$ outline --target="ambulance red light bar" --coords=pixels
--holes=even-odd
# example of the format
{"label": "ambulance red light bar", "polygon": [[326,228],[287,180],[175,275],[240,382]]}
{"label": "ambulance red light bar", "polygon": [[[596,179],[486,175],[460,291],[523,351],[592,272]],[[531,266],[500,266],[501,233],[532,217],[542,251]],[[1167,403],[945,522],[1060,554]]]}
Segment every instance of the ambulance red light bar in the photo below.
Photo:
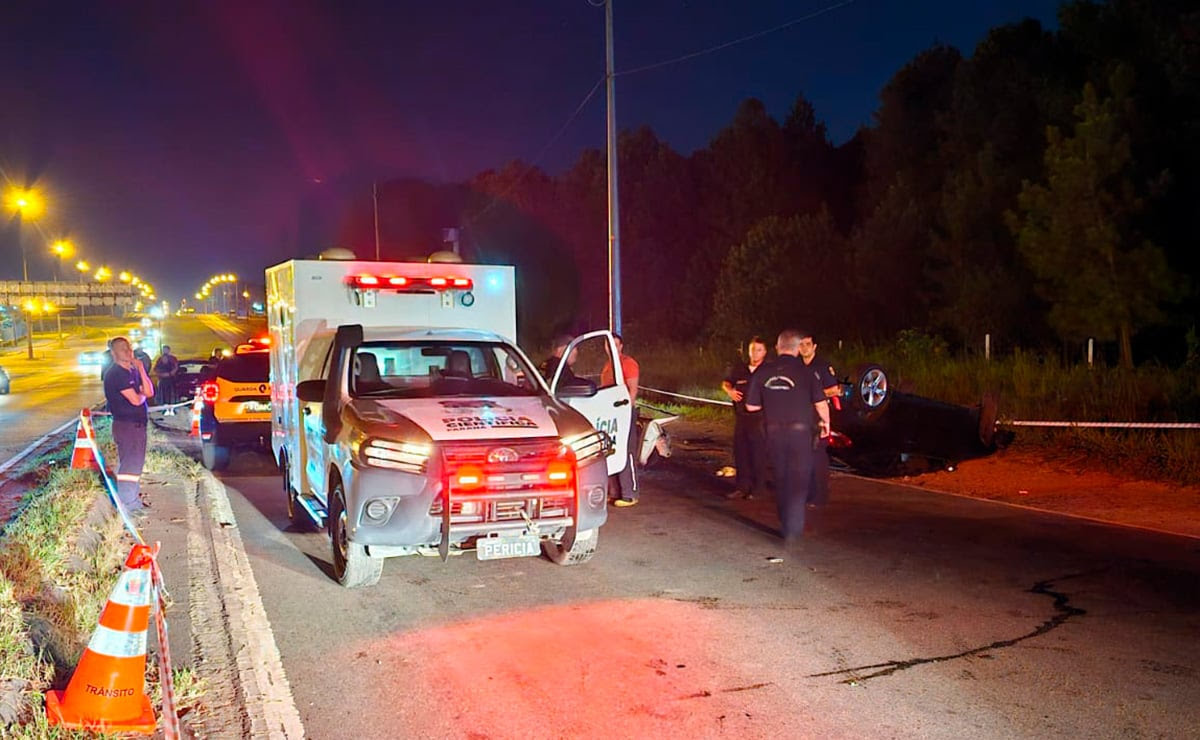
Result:
{"label": "ambulance red light bar", "polygon": [[364,274],[350,276],[347,281],[352,287],[360,289],[386,289],[391,288],[413,290],[419,290],[423,288],[469,290],[473,288],[473,279],[464,277],[444,276],[425,277],[405,276],[381,276]]}

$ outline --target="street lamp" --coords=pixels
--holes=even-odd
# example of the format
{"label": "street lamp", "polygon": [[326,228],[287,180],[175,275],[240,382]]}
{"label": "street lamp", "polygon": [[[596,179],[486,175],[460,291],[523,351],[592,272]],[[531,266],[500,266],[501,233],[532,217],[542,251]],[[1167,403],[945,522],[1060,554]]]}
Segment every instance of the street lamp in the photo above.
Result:
{"label": "street lamp", "polygon": [[[84,277],[90,270],[90,266],[88,262],[81,260],[75,263],[75,267],[79,273],[79,282],[82,287],[84,281]],[[83,301],[83,296],[80,297],[79,311],[80,325],[81,327],[86,325],[85,319],[86,311],[86,307]]]}
{"label": "street lamp", "polygon": [[44,202],[39,193],[33,189],[11,188],[5,194],[5,205],[17,216],[17,237],[22,255],[23,281],[28,282],[27,258],[23,240],[20,235],[20,224],[22,220],[28,219],[32,220],[38,218],[44,210]]}

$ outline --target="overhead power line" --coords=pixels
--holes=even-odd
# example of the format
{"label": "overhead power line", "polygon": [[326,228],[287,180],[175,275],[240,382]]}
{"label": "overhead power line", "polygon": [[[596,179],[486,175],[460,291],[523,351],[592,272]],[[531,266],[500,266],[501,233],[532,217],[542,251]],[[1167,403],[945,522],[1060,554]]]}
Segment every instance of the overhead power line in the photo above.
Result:
{"label": "overhead power line", "polygon": [[465,225],[469,225],[476,221],[488,212],[502,199],[513,192],[528,174],[534,170],[552,146],[558,141],[580,114],[594,96],[606,79],[602,75],[595,83],[558,130],[543,146],[520,175],[502,192],[493,196],[487,206],[482,209],[472,217],[465,219]]}
{"label": "overhead power line", "polygon": [[843,0],[843,1],[791,20],[773,27],[677,57],[646,65],[616,72],[614,76],[622,76],[638,73],[672,65],[686,61],[754,40],[778,32],[852,4],[855,0]]}

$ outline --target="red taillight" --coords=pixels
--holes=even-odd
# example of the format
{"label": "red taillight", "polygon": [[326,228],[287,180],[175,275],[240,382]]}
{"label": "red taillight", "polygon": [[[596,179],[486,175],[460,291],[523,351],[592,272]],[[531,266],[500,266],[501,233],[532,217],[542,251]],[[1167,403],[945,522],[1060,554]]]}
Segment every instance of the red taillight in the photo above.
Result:
{"label": "red taillight", "polygon": [[405,277],[391,277],[387,279],[390,286],[403,287],[408,285],[409,279]]}
{"label": "red taillight", "polygon": [[207,403],[216,403],[219,396],[219,387],[217,383],[209,381],[202,384],[201,389],[201,399]]}
{"label": "red taillight", "polygon": [[454,278],[452,282],[454,287],[459,288],[463,288],[468,289],[472,287],[473,283],[471,279],[467,278],[463,278]]}
{"label": "red taillight", "polygon": [[374,287],[379,285],[380,281],[378,277],[369,275],[358,275],[352,281],[359,286]]}
{"label": "red taillight", "polygon": [[828,440],[828,446],[832,448],[838,448],[842,449],[851,447],[853,444],[851,438],[837,431],[831,431]]}
{"label": "red taillight", "polygon": [[443,277],[433,277],[428,280],[429,284],[434,287],[445,287],[448,283],[448,279]]}

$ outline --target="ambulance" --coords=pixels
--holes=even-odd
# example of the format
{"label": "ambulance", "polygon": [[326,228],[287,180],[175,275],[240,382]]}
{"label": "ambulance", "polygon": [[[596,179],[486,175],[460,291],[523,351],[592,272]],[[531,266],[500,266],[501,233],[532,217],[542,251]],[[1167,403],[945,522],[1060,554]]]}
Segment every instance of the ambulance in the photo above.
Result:
{"label": "ambulance", "polygon": [[575,373],[557,375],[549,386],[516,343],[516,275],[512,266],[340,260],[292,260],[267,269],[266,282],[271,378],[271,446],[282,473],[289,516],[295,525],[324,527],[329,533],[334,576],[345,587],[372,585],[380,578],[384,558],[417,554],[441,556],[473,552],[478,561],[543,555],[561,566],[583,563],[593,556],[607,513],[609,479],[627,465],[626,434],[633,412],[614,341],[606,330],[578,336],[568,349]]}

